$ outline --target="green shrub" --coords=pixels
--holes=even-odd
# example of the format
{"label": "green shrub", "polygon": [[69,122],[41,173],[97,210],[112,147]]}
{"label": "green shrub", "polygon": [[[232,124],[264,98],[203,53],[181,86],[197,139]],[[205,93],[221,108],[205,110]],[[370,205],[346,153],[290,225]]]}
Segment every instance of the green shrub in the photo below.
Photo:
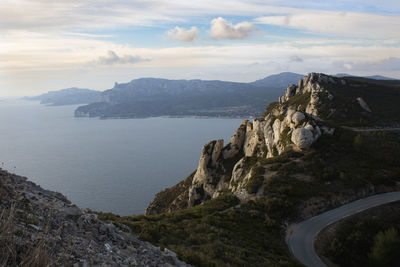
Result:
{"label": "green shrub", "polygon": [[258,175],[250,178],[246,185],[246,190],[251,194],[255,194],[262,185],[264,181],[264,176],[262,175]]}
{"label": "green shrub", "polygon": [[395,266],[400,263],[400,236],[398,230],[392,227],[384,231],[380,231],[374,238],[374,242],[369,256],[372,266],[383,266],[381,267],[390,266]]}

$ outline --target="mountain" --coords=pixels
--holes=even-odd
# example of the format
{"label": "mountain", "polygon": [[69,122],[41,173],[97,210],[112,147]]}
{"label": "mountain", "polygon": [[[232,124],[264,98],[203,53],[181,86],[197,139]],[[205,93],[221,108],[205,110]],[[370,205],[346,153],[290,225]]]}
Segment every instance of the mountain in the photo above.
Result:
{"label": "mountain", "polygon": [[191,80],[174,80],[150,78],[144,78],[133,80],[128,83],[120,84],[116,83],[113,89],[104,91],[97,102],[84,106],[79,107],[75,112],[75,116],[80,117],[122,118],[164,116],[206,116],[239,117],[260,116],[265,106],[278,96],[288,83],[297,82],[301,76],[293,73],[282,73],[276,75],[272,75],[260,80],[250,83],[241,83],[221,81]]}
{"label": "mountain", "polygon": [[400,104],[400,84],[349,77],[340,78],[321,74],[311,73],[299,81],[298,85],[289,85],[279,101],[271,103],[260,117],[252,121],[244,120],[232,136],[229,143],[225,144],[223,140],[213,140],[203,147],[197,169],[180,183],[157,194],[146,210],[146,216],[128,216],[109,220],[110,222],[126,224],[143,239],[158,246],[172,248],[182,260],[197,266],[301,266],[291,255],[285,239],[297,222],[357,199],[382,192],[400,190]]}
{"label": "mountain", "polygon": [[50,91],[47,93],[32,97],[26,97],[23,99],[30,100],[39,100],[41,104],[46,104],[55,106],[66,105],[86,104],[87,103],[95,102],[100,95],[100,92],[98,91],[73,87],[74,88],[69,88],[56,91]]}
{"label": "mountain", "polygon": [[75,116],[79,117],[124,118],[166,116],[178,116],[233,117],[256,116],[261,114],[264,106],[279,94],[277,88],[270,88],[258,87],[245,83],[241,83],[218,81],[190,80],[173,80],[149,78],[142,78],[123,84],[116,84],[113,89],[107,90],[102,93],[98,102],[79,107],[75,112]]}
{"label": "mountain", "polygon": [[374,75],[372,76],[365,76],[365,78],[373,79],[378,80],[399,80],[394,78],[378,75]]}
{"label": "mountain", "polygon": [[271,75],[259,80],[255,81],[249,84],[251,84],[257,86],[272,88],[285,88],[289,84],[297,84],[299,80],[303,78],[305,76],[300,74],[289,72],[282,72],[282,73]]}

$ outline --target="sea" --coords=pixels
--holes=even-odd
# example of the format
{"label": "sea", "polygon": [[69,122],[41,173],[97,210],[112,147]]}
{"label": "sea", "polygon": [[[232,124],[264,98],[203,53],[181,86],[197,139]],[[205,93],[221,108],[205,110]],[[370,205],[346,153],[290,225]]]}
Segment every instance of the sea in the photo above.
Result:
{"label": "sea", "polygon": [[241,119],[213,118],[171,118],[119,119],[75,118],[74,111],[78,105],[60,106],[46,106],[34,101],[15,99],[0,100],[0,167],[14,173],[24,176],[46,189],[60,192],[79,207],[122,215],[142,214],[157,193],[178,183],[196,169],[203,145],[214,139],[224,139],[226,143],[241,123]]}

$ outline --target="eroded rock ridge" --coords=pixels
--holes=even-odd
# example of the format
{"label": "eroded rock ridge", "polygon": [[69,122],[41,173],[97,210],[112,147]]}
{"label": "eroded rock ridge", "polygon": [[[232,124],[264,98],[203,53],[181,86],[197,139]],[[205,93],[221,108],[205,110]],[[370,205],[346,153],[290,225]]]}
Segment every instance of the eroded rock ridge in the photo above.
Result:
{"label": "eroded rock ridge", "polygon": [[256,173],[254,168],[247,170],[246,159],[253,157],[262,157],[269,158],[280,154],[289,149],[298,150],[308,150],[322,134],[333,134],[335,129],[324,125],[324,121],[320,116],[320,106],[332,100],[333,96],[326,87],[330,84],[335,85],[339,83],[345,83],[345,81],[322,74],[311,73],[299,81],[298,85],[290,84],[283,95],[279,98],[279,102],[269,106],[263,116],[252,121],[244,120],[240,126],[235,132],[228,144],[224,147],[223,140],[212,141],[204,146],[200,159],[199,164],[188,193],[188,206],[197,205],[208,199],[216,197],[226,190],[232,191],[239,199],[247,199],[258,192],[249,192],[247,185],[256,175],[267,175]]}

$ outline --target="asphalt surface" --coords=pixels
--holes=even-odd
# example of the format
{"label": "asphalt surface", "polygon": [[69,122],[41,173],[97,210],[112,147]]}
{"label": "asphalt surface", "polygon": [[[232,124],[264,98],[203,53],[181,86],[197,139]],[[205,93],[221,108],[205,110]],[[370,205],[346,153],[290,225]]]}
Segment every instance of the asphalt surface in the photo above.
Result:
{"label": "asphalt surface", "polygon": [[387,203],[400,200],[400,192],[390,192],[376,195],[358,200],[321,214],[306,220],[294,226],[288,240],[288,244],[292,254],[297,259],[306,266],[315,267],[324,267],[326,266],[318,256],[314,249],[314,240],[317,234],[323,229],[329,225],[346,217],[360,212],[366,209],[381,205]]}

